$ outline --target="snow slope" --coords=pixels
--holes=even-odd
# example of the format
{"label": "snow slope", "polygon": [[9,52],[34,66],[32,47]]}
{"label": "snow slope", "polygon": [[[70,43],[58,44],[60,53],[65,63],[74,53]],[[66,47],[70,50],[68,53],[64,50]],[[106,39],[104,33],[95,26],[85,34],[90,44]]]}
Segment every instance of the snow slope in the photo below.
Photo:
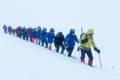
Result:
{"label": "snow slope", "polygon": [[[36,44],[29,42],[23,40],[11,35],[3,33],[2,28],[0,31],[0,45],[1,43],[0,50],[0,80],[89,80],[120,80],[120,75],[119,77],[120,72],[118,72],[115,70],[111,69],[111,70],[102,68],[104,69],[101,70],[100,67],[96,64],[95,64],[97,67],[92,68],[84,64],[80,63],[79,58],[73,59],[55,52],[53,48],[53,51],[49,51],[49,50]],[[74,50],[73,56],[76,56]],[[65,53],[66,55],[66,52]]]}

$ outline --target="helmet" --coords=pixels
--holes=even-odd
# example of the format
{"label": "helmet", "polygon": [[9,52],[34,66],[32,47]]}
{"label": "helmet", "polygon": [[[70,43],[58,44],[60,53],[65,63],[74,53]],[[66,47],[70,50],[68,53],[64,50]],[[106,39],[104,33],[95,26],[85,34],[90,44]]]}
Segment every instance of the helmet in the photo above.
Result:
{"label": "helmet", "polygon": [[94,30],[93,29],[89,29],[87,32],[87,34],[94,34]]}
{"label": "helmet", "polygon": [[75,33],[75,29],[70,29],[70,33]]}
{"label": "helmet", "polygon": [[51,27],[50,32],[55,32],[53,27],[52,29]]}

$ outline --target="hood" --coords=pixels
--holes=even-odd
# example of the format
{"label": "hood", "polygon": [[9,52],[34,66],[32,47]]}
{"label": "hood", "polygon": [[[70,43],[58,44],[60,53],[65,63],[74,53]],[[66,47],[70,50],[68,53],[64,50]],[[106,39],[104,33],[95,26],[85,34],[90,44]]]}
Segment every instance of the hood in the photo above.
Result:
{"label": "hood", "polygon": [[87,32],[87,34],[94,34],[94,30],[93,29],[89,29]]}

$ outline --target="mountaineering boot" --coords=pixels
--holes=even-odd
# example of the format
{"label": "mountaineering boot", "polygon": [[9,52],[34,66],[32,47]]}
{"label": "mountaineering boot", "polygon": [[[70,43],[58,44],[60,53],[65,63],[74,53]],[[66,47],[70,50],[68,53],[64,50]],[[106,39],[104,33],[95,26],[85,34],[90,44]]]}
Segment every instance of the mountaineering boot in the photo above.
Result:
{"label": "mountaineering boot", "polygon": [[49,50],[53,50],[51,48],[53,47],[51,46],[49,46],[48,48]]}
{"label": "mountaineering boot", "polygon": [[85,63],[84,59],[81,59],[81,63]]}
{"label": "mountaineering boot", "polygon": [[88,65],[92,67],[93,60],[89,60],[88,63]]}

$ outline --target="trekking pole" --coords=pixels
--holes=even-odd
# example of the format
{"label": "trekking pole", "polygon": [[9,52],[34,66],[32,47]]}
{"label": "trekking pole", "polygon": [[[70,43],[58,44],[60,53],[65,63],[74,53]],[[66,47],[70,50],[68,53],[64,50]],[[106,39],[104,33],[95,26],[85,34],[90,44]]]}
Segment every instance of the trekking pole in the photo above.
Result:
{"label": "trekking pole", "polygon": [[98,54],[100,65],[100,66],[102,70],[102,65],[100,55]]}

